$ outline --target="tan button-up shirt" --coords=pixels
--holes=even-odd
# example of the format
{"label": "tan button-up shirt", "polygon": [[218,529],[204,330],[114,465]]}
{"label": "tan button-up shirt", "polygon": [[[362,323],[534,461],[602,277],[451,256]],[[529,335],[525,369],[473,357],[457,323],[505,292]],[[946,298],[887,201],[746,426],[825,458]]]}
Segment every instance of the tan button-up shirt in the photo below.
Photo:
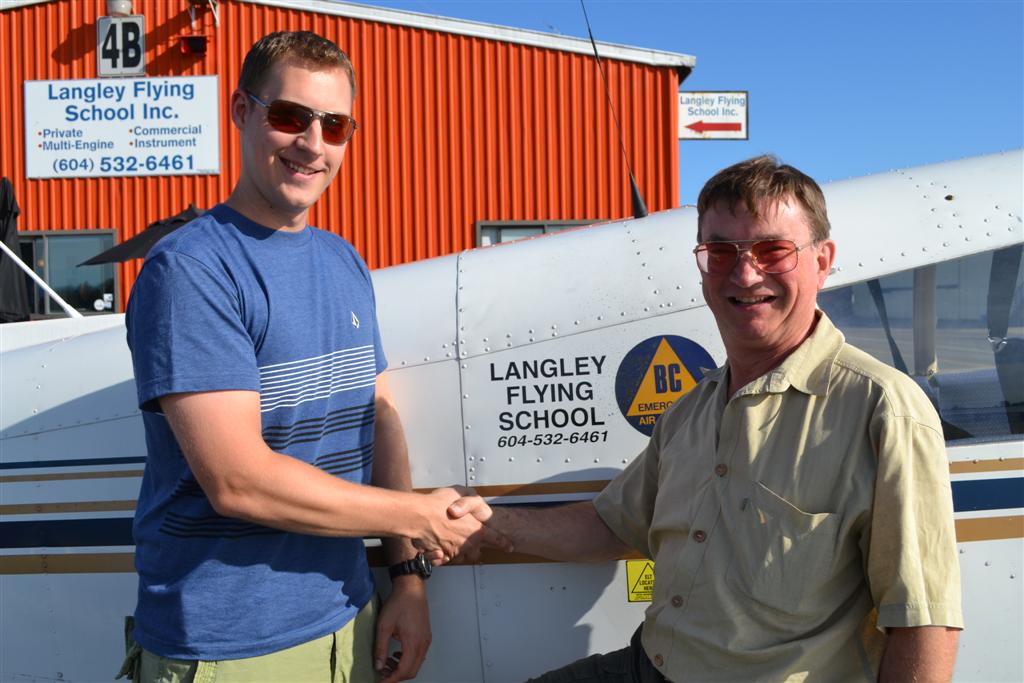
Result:
{"label": "tan button-up shirt", "polygon": [[655,560],[655,585],[643,632],[644,649],[662,672],[672,681],[760,680],[817,681],[876,680],[885,640],[884,628],[927,625],[962,626],[960,586],[947,458],[939,419],[927,398],[911,379],[851,346],[823,313],[813,333],[782,365],[729,396],[727,368],[715,370],[661,416],[647,448],[593,501],[601,517],[621,539]]}

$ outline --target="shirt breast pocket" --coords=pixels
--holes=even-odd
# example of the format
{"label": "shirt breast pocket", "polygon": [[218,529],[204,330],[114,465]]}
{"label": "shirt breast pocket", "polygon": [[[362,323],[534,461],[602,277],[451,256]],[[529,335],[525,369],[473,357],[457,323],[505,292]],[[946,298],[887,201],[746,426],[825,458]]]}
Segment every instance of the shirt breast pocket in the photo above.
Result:
{"label": "shirt breast pocket", "polygon": [[760,483],[755,482],[732,526],[733,558],[727,571],[726,582],[758,603],[792,614],[804,613],[814,606],[816,592],[828,582],[835,554],[840,521],[839,515],[832,513],[809,513],[801,510]]}

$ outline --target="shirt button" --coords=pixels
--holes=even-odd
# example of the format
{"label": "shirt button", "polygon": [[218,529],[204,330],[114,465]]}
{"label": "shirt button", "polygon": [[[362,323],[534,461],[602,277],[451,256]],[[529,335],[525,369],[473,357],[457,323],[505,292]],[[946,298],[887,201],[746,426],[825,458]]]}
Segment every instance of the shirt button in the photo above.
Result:
{"label": "shirt button", "polygon": [[682,607],[685,602],[683,596],[676,595],[671,598],[671,603],[674,607],[678,608]]}
{"label": "shirt button", "polygon": [[706,533],[702,530],[697,530],[693,533],[693,537],[696,542],[701,543],[705,541],[707,537]]}
{"label": "shirt button", "polygon": [[724,477],[728,471],[728,467],[724,464],[719,464],[715,465],[714,471],[716,475],[720,477]]}
{"label": "shirt button", "polygon": [[664,666],[664,657],[660,654],[656,654],[653,659],[653,663],[658,667]]}

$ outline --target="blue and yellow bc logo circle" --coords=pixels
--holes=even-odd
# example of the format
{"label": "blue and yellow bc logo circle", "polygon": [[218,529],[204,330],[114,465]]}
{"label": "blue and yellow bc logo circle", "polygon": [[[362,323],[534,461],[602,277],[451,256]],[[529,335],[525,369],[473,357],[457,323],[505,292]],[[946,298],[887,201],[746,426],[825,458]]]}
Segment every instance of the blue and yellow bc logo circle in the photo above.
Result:
{"label": "blue and yellow bc logo circle", "polygon": [[657,418],[677,399],[692,389],[703,377],[703,370],[716,367],[715,362],[703,347],[691,340],[673,335],[664,335],[647,339],[633,347],[622,360],[617,371],[615,388],[617,401],[623,416],[635,429],[650,437]]}

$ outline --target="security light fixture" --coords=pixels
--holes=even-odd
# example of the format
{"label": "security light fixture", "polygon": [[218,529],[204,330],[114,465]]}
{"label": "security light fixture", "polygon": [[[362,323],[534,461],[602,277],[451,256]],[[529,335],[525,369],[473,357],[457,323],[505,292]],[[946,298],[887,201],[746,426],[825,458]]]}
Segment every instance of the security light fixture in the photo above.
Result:
{"label": "security light fixture", "polygon": [[132,4],[132,0],[106,0],[107,14],[111,16],[131,16],[133,13]]}
{"label": "security light fixture", "polygon": [[180,48],[182,53],[192,55],[205,55],[208,48],[208,39],[206,35],[188,35],[179,37]]}

